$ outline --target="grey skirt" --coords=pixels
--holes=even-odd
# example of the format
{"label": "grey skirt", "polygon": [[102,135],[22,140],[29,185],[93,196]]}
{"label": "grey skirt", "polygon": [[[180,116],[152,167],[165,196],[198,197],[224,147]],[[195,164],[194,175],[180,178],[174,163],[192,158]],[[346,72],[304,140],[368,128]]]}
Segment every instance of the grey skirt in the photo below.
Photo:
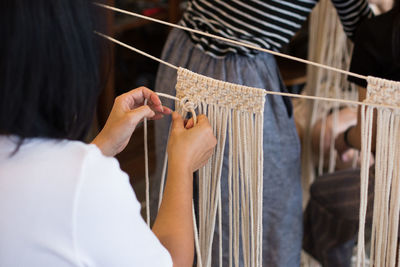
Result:
{"label": "grey skirt", "polygon": [[[292,267],[300,265],[300,255],[302,240],[302,194],[300,176],[300,145],[291,111],[291,100],[278,96],[267,95],[264,114],[264,132],[263,143],[264,149],[263,230],[263,266],[272,266]],[[170,34],[163,51],[162,59],[177,66],[183,67],[197,73],[221,80],[242,85],[261,88],[272,91],[286,91],[281,79],[274,57],[265,53],[260,53],[253,57],[242,56],[237,54],[233,54],[217,59],[206,54],[192,43],[187,34],[180,30],[175,29]],[[170,118],[166,118],[156,122],[155,130],[156,138],[156,166],[152,180],[152,214],[156,213],[162,166],[167,142]],[[155,91],[175,95],[176,70],[160,64],[157,76]],[[223,211],[223,254],[224,266],[228,266],[228,212],[227,207]],[[221,186],[222,190],[222,203],[228,203],[227,181],[228,166],[226,160],[223,166]],[[218,247],[216,243],[213,249],[213,266],[218,266]],[[220,233],[216,232],[214,240],[217,241]],[[163,101],[166,105],[173,106],[172,102]],[[227,151],[223,158],[228,159]]]}

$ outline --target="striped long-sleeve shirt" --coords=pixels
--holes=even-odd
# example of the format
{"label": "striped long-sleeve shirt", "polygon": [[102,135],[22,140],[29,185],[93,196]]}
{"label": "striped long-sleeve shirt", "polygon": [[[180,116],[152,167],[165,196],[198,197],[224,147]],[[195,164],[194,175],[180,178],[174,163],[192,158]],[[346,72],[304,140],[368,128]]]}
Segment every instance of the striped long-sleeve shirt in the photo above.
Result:
{"label": "striped long-sleeve shirt", "polygon": [[[225,37],[260,47],[280,51],[284,45],[288,43],[295,34],[300,28],[318,1],[319,0],[202,0],[190,0],[181,22],[182,25],[195,29]],[[336,8],[346,34],[351,38],[359,23],[366,17],[372,16],[367,0],[331,0]],[[256,51],[243,47],[237,46],[195,34],[191,33],[190,36],[192,40],[198,47],[214,57],[222,57],[230,53],[238,53],[248,55],[256,54]]]}

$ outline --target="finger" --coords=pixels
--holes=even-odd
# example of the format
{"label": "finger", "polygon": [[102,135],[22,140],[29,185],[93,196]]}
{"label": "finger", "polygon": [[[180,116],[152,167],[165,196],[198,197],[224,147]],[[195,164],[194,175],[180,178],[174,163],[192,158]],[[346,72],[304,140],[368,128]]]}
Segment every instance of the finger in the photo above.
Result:
{"label": "finger", "polygon": [[154,111],[147,106],[142,106],[140,107],[135,109],[128,114],[130,114],[132,123],[136,125],[138,123],[145,118],[147,118],[149,119],[155,116],[156,115]]}
{"label": "finger", "polygon": [[149,99],[153,105],[160,106],[162,106],[161,100],[160,100],[158,95],[152,91],[150,90],[151,91],[151,95],[150,95]]}
{"label": "finger", "polygon": [[194,126],[194,122],[193,118],[192,118],[188,120],[185,126],[186,129],[189,129],[193,127]]}
{"label": "finger", "polygon": [[164,106],[163,107],[163,114],[168,115],[172,114],[173,111],[169,108]]}
{"label": "finger", "polygon": [[197,117],[197,123],[201,125],[207,124],[210,125],[208,118],[203,114],[199,115]]}
{"label": "finger", "polygon": [[126,98],[129,103],[131,109],[133,109],[138,106],[143,104],[145,99],[147,99],[152,105],[156,106],[160,106],[161,102],[158,96],[151,90],[145,87],[141,87],[134,89],[124,94]]}
{"label": "finger", "polygon": [[160,113],[156,113],[156,115],[149,119],[154,120],[158,120],[164,117],[164,115]]}
{"label": "finger", "polygon": [[154,111],[158,112],[163,113],[166,115],[168,115],[172,113],[172,110],[167,107],[164,106],[160,104],[158,105],[155,104],[150,101],[146,104],[149,105]]}
{"label": "finger", "polygon": [[147,99],[150,106],[151,105],[155,107],[158,107],[162,109],[162,105],[161,101],[158,96],[155,92],[145,87],[141,87],[138,89],[140,89],[143,95],[142,94],[143,99]]}
{"label": "finger", "polygon": [[180,116],[177,112],[173,112],[172,115],[172,129],[184,129],[184,121],[182,117],[183,116]]}
{"label": "finger", "polygon": [[349,150],[345,151],[342,155],[342,159],[344,162],[348,162],[352,160],[353,156],[351,152],[351,150]]}
{"label": "finger", "polygon": [[164,115],[168,115],[172,114],[173,111],[170,109],[166,107],[165,108],[164,106],[162,111],[158,111],[153,109],[154,112],[155,110],[155,116],[149,119],[153,120],[157,120],[160,119],[164,117]]}

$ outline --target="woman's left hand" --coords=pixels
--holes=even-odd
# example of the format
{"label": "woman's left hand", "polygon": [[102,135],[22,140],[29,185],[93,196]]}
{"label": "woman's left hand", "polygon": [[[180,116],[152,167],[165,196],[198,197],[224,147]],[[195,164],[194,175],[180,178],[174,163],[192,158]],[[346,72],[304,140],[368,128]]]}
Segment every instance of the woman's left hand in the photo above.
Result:
{"label": "woman's left hand", "polygon": [[[139,122],[141,122],[144,118],[156,120],[161,118],[165,115],[171,114],[172,112],[169,108],[162,106],[161,102],[156,93],[145,87],[141,87],[122,94],[115,99],[113,107],[104,127],[98,135],[92,142],[98,146],[104,155],[109,156],[114,156],[122,151],[128,143],[134,130]],[[147,98],[147,105],[143,105]]]}

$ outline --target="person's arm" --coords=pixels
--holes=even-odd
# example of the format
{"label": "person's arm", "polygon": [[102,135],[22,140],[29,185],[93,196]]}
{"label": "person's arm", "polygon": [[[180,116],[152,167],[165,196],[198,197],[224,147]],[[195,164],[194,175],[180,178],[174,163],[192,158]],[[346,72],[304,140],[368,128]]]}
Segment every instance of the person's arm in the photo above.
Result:
{"label": "person's arm", "polygon": [[[375,52],[375,35],[372,34],[373,30],[373,27],[370,20],[366,20],[358,29],[354,39],[354,47],[350,67],[350,71],[365,76],[374,75],[378,75],[382,72],[379,58]],[[342,157],[349,148],[361,149],[361,110],[358,106],[357,124],[353,127],[348,128],[337,137],[335,141],[335,146],[340,157],[344,160],[347,159]],[[366,88],[368,84],[366,80],[354,77],[355,76],[349,76],[348,81],[356,85],[358,92],[358,97],[360,102],[365,100],[367,92]],[[375,139],[376,119],[374,119],[372,141],[372,151],[375,151]],[[376,118],[375,113],[373,118]]]}
{"label": "person's arm", "polygon": [[184,166],[170,162],[165,189],[161,205],[152,230],[159,240],[170,253],[175,266],[191,266],[194,258],[194,241],[192,213],[192,209],[193,173]]}
{"label": "person's arm", "polygon": [[[160,99],[154,92],[149,89],[144,87],[140,87],[123,94],[119,96],[115,99],[113,107],[104,127],[92,142],[94,144],[98,146],[104,155],[109,156],[114,156],[122,151],[128,143],[137,125],[145,118],[155,120],[162,118],[165,115],[171,114],[172,112],[169,108],[162,106]],[[143,105],[146,98],[148,102],[147,105]]]}
{"label": "person's arm", "polygon": [[374,8],[374,11],[376,15],[384,13],[388,11],[392,8],[393,4],[393,1],[389,1],[373,0],[369,0],[369,3],[374,6],[371,7]]}
{"label": "person's arm", "polygon": [[[206,116],[199,114],[197,125],[193,126],[193,120],[189,120],[185,127],[183,118],[174,112],[170,139],[168,143],[168,153],[169,159],[167,181],[161,206],[153,227],[153,232],[170,254],[175,266],[192,266],[194,255],[194,244],[192,208],[193,173],[207,162],[211,155],[216,144],[216,139]],[[170,110],[162,105],[157,95],[149,89],[142,87],[122,95],[116,99],[111,113],[104,128],[92,143],[98,146],[105,156],[114,156],[125,148],[137,124],[144,118],[156,119],[161,118],[163,114],[171,114]],[[143,105],[144,99],[148,99],[148,105]]]}
{"label": "person's arm", "polygon": [[[358,107],[357,121],[356,125],[350,127],[337,136],[335,143],[336,150],[338,151],[339,155],[343,155],[348,149],[353,148],[361,150],[361,107]],[[372,137],[371,150],[375,152],[376,134],[376,112],[374,112],[374,117],[372,129]],[[358,86],[357,87],[359,95],[359,101],[362,102],[366,97],[367,89],[362,87]]]}
{"label": "person's arm", "polygon": [[331,0],[336,9],[344,30],[347,36],[351,39],[353,39],[355,33],[360,23],[366,18],[373,16],[372,11],[367,0]]}
{"label": "person's arm", "polygon": [[[171,136],[168,145],[168,153],[169,159],[167,181],[161,206],[153,227],[153,231],[160,241],[170,252],[175,266],[192,266],[194,255],[194,242],[192,210],[193,172],[205,164],[212,154],[216,144],[216,140],[213,134],[207,118],[203,115],[199,115],[197,125],[191,128],[184,126],[184,122],[181,116],[173,112],[173,121],[171,131]],[[193,125],[192,120],[187,125]]]}
{"label": "person's arm", "polygon": [[[324,146],[322,152],[323,150],[324,162],[324,167],[328,167],[330,155],[331,138],[336,139],[338,135],[342,133],[353,126],[357,123],[357,110],[355,109],[346,107],[346,108],[341,109],[336,113],[338,123],[334,124],[333,120],[335,116],[332,114],[328,114],[325,122],[321,119],[317,121],[314,125],[312,129],[312,139],[311,141],[312,145],[313,153],[319,157],[320,152],[321,138],[323,138],[323,142]],[[347,168],[349,164],[339,164],[343,163],[338,160],[336,168]],[[349,160],[353,158],[353,154],[351,151],[348,155],[346,152],[346,156]],[[321,137],[322,126],[326,127],[324,136]],[[342,162],[344,163],[347,161]]]}

